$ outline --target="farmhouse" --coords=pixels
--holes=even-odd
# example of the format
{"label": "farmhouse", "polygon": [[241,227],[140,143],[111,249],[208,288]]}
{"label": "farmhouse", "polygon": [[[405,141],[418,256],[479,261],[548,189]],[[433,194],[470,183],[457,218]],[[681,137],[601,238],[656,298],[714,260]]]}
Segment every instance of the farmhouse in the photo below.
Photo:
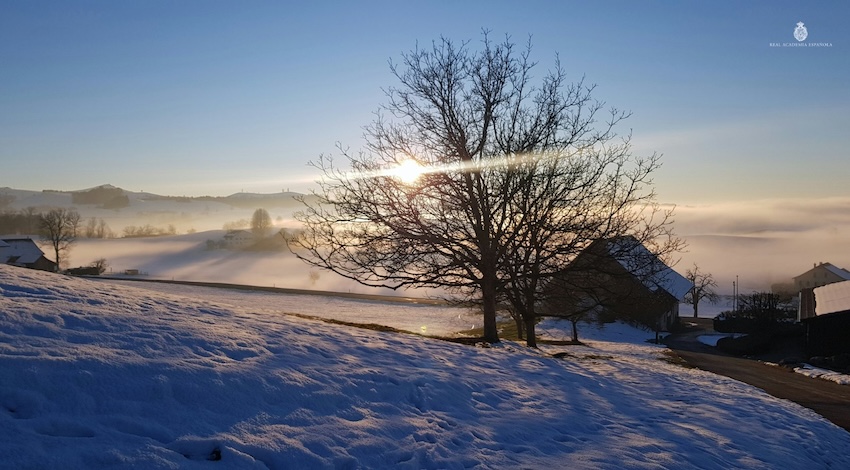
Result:
{"label": "farmhouse", "polygon": [[842,281],[814,288],[804,289],[801,292],[798,318],[805,327],[807,352],[811,355],[825,356],[846,353],[850,353],[850,281]]}
{"label": "farmhouse", "polygon": [[603,316],[622,318],[653,328],[657,331],[668,331],[678,319],[680,303],[694,284],[669,267],[635,238],[628,236],[594,242],[574,260],[552,284],[552,288],[556,290],[557,306],[548,310],[544,315],[573,317],[585,312]]}
{"label": "farmhouse", "polygon": [[256,240],[252,232],[245,230],[230,230],[224,235],[223,239],[227,247],[232,249],[245,248],[252,245]]}
{"label": "farmhouse", "polygon": [[16,266],[46,271],[56,271],[56,263],[46,258],[41,250],[31,238],[5,238],[0,240],[0,263]]}
{"label": "farmhouse", "polygon": [[822,263],[815,264],[813,268],[800,275],[793,278],[795,290],[798,291],[809,288],[815,288],[837,282],[850,280],[850,272],[841,268],[836,267],[830,263]]}

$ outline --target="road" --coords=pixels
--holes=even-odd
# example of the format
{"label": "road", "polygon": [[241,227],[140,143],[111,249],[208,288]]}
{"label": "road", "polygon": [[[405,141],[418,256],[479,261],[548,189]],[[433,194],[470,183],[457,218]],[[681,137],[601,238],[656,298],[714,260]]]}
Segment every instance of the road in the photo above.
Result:
{"label": "road", "polygon": [[850,386],[844,385],[795,373],[791,369],[766,364],[757,360],[734,357],[723,353],[713,347],[701,343],[696,339],[700,335],[714,333],[710,320],[699,319],[696,326],[689,328],[686,332],[674,334],[666,339],[665,343],[685,361],[694,367],[738,380],[759,388],[776,397],[793,401],[816,412],[845,430],[850,431]]}

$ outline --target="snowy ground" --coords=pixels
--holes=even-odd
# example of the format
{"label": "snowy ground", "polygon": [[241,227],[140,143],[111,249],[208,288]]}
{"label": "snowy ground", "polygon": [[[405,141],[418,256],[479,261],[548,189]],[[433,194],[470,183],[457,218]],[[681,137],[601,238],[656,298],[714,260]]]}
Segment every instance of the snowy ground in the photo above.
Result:
{"label": "snowy ground", "polygon": [[[177,292],[169,294],[0,266],[0,452],[3,468],[272,468],[770,468],[785,469],[850,468],[850,434],[808,410],[730,379],[668,363],[662,347],[645,343],[646,333],[618,326],[602,329],[582,328],[586,346],[533,350],[508,342],[492,348],[474,348],[421,337],[362,330],[269,312],[246,303],[197,298]],[[553,337],[564,333],[563,325],[543,324],[540,331]],[[555,351],[570,354],[563,360],[549,356]]]}
{"label": "snowy ground", "polygon": [[156,292],[171,294],[236,306],[249,306],[253,312],[273,314],[291,313],[363,324],[378,324],[392,327],[397,329],[430,336],[451,336],[481,327],[483,323],[481,315],[475,313],[468,308],[411,303],[370,301],[338,297],[235,290],[197,286],[131,281],[104,280],[100,282],[133,286]]}
{"label": "snowy ground", "polygon": [[795,372],[803,374],[812,377],[835,382],[842,385],[850,385],[850,375],[845,374],[833,371],[812,366],[808,364],[805,364],[801,367],[794,368]]}

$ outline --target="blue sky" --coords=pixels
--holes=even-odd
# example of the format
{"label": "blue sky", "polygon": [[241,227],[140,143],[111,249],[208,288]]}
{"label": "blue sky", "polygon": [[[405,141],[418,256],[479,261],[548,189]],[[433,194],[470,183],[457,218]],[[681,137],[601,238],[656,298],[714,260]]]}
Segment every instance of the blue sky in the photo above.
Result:
{"label": "blue sky", "polygon": [[[850,167],[850,3],[835,1],[752,2],[392,1],[334,2],[208,1],[0,1],[0,186],[28,189],[80,189],[106,183],[129,189],[176,195],[223,195],[244,191],[306,190],[316,176],[306,164],[320,154],[334,154],[336,141],[355,149],[362,145],[361,132],[385,97],[380,89],[395,84],[386,62],[417,45],[442,37],[480,42],[482,27],[523,44],[530,33],[541,77],[557,52],[571,77],[598,84],[595,97],[634,113],[622,131],[632,130],[636,154],[661,153],[664,165],[654,178],[661,201],[690,204],[787,197],[800,198],[847,196],[846,180]],[[809,31],[805,43],[829,43],[832,47],[771,47],[771,43],[797,43],[792,32],[801,20]]]}

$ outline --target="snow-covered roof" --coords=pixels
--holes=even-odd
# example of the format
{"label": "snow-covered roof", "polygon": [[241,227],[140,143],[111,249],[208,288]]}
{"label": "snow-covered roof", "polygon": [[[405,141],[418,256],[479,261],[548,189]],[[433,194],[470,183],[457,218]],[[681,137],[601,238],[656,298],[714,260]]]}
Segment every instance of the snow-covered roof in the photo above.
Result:
{"label": "snow-covered roof", "polygon": [[841,278],[846,280],[850,280],[850,273],[846,270],[833,265],[830,263],[824,263],[822,266],[830,272]]}
{"label": "snow-covered roof", "polygon": [[9,263],[14,257],[13,264],[29,264],[34,263],[44,255],[41,250],[32,239],[26,238],[7,238],[0,241],[5,244],[0,246],[0,263]]}
{"label": "snow-covered roof", "polygon": [[797,279],[805,276],[814,271],[819,269],[823,269],[833,274],[841,279],[850,280],[850,271],[840,268],[828,262],[815,265],[813,268],[798,276],[796,276],[792,279]]}
{"label": "snow-covered roof", "polygon": [[621,237],[608,242],[608,250],[625,269],[634,275],[650,290],[654,292],[663,290],[681,302],[693,285],[689,280],[668,266],[634,237]]}
{"label": "snow-covered roof", "polygon": [[815,303],[815,313],[817,316],[846,311],[850,311],[850,281],[842,281],[822,286],[814,289]]}

